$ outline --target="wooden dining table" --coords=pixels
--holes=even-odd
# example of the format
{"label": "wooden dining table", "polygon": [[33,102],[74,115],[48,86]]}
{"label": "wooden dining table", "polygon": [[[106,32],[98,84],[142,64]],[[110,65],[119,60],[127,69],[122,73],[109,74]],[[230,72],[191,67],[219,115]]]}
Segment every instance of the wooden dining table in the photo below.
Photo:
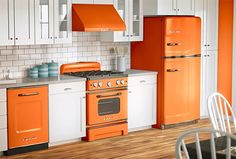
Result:
{"label": "wooden dining table", "polygon": [[[225,159],[226,157],[226,155],[225,150],[227,146],[226,141],[226,137],[218,137],[214,139],[216,140],[215,141],[216,155],[217,159]],[[203,159],[211,159],[211,148],[210,139],[206,140],[204,140],[200,141],[202,156]],[[188,150],[190,159],[199,159],[197,158],[196,147],[196,143],[191,143],[186,145],[187,149]],[[231,155],[231,159],[236,159],[236,140],[231,139],[231,150],[232,148]]]}

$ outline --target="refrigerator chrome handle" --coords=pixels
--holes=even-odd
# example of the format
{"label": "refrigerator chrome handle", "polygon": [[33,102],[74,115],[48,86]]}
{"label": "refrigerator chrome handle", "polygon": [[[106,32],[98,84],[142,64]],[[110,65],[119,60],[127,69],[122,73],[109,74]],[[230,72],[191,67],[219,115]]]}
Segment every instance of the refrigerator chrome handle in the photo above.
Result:
{"label": "refrigerator chrome handle", "polygon": [[167,43],[167,46],[178,46],[180,44],[178,43]]}
{"label": "refrigerator chrome handle", "polygon": [[167,69],[167,72],[177,72],[181,70],[175,69]]}

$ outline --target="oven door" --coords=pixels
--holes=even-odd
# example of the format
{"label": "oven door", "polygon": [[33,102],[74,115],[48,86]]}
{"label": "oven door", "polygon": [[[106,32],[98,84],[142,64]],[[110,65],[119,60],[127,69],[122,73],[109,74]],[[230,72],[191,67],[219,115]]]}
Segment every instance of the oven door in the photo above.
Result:
{"label": "oven door", "polygon": [[123,89],[120,89],[103,91],[99,91],[92,93],[88,93],[87,96],[87,125],[103,124],[104,123],[110,122],[127,119],[127,88]]}

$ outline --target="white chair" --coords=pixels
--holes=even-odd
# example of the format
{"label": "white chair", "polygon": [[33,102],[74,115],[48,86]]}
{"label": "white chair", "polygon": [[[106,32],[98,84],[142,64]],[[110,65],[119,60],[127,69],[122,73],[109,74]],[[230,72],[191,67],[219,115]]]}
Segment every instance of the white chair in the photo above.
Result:
{"label": "white chair", "polygon": [[208,111],[213,129],[225,132],[232,133],[231,130],[231,123],[233,123],[234,131],[233,133],[235,133],[236,131],[236,121],[235,114],[233,111],[231,106],[227,100],[222,94],[218,93],[214,93],[208,97]]}
{"label": "white chair", "polygon": [[[225,148],[226,152],[225,151],[226,159],[230,159],[231,157],[231,142],[232,140],[236,141],[236,136],[225,132],[219,131],[213,129],[209,129],[203,128],[205,129],[194,129],[183,133],[177,140],[176,146],[175,148],[176,154],[176,158],[179,159],[185,158],[188,159],[194,158],[195,159],[204,159],[207,157],[203,156],[207,154],[205,154],[201,152],[206,152],[206,150],[203,150],[201,146],[200,139],[201,135],[204,135],[205,138],[204,137],[204,141],[206,137],[207,135],[210,143],[210,150],[207,155],[211,154],[211,159],[216,159],[217,157],[216,144],[214,143],[218,140],[215,141],[215,134],[217,133],[222,135],[220,136],[225,136],[226,143],[224,143]],[[188,153],[191,151],[188,151],[188,147],[185,143],[185,140],[188,140],[188,142],[192,143],[190,144],[195,143],[195,147],[194,150],[195,154],[193,154],[193,150],[192,148],[192,153]],[[188,138],[191,137],[191,139]]]}

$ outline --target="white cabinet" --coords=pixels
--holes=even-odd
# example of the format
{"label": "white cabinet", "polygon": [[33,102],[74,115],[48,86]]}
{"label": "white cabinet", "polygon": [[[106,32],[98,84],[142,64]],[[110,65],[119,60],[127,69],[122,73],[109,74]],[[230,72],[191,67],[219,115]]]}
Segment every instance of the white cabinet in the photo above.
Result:
{"label": "white cabinet", "polygon": [[57,84],[53,84],[49,85],[49,145],[53,145],[57,144],[61,142],[66,142],[72,140],[77,140],[86,135],[86,107],[85,103],[86,99],[85,94],[85,82],[73,82],[75,83]]}
{"label": "white cabinet", "polygon": [[217,51],[204,51],[202,57],[202,79],[201,102],[201,118],[203,118],[208,117],[207,104],[208,97],[213,93],[217,91],[217,72],[218,68],[217,66],[218,60]]}
{"label": "white cabinet", "polygon": [[213,93],[217,91],[217,81],[218,59],[218,14],[219,1],[217,0],[196,0],[195,3],[195,15],[201,17],[202,23],[202,66],[201,93],[201,118],[208,117],[207,106],[207,100],[209,96]]}
{"label": "white cabinet", "polygon": [[22,1],[16,0],[1,0],[0,5],[0,17],[4,25],[1,25],[0,29],[1,29],[0,41],[0,45],[25,45],[34,44],[34,0],[20,0]]}
{"label": "white cabinet", "polygon": [[195,0],[145,0],[144,7],[144,15],[194,15],[194,9],[195,11],[194,4]]}
{"label": "white cabinet", "polygon": [[4,151],[7,150],[7,122],[7,111],[6,100],[7,102],[6,93],[6,89],[0,89],[0,151]]}
{"label": "white cabinet", "polygon": [[203,29],[202,36],[202,50],[218,50],[218,26],[219,4],[219,0],[196,0],[195,3],[196,12],[195,15],[201,17],[202,23],[202,31]]}
{"label": "white cabinet", "polygon": [[114,6],[119,14],[121,18],[122,18],[126,25],[126,31],[105,32],[102,32],[101,35],[101,41],[114,42],[118,42],[137,41],[142,41],[143,39],[143,0],[114,0]]}
{"label": "white cabinet", "polygon": [[156,100],[157,96],[156,92],[157,88],[156,79],[156,75],[149,75],[145,76],[142,76],[128,77],[128,106],[128,125],[129,131],[132,131],[136,129],[140,129],[156,124]]}
{"label": "white cabinet", "polygon": [[72,43],[72,31],[71,27],[72,23],[71,14],[71,0],[53,0],[55,1],[49,0],[35,0],[35,17],[36,39],[36,44],[51,44]]}
{"label": "white cabinet", "polygon": [[0,38],[0,45],[14,45],[14,14],[13,9],[14,11],[13,5],[13,1],[11,0],[1,0],[0,3],[0,15],[1,23],[5,25],[0,25],[0,31],[1,29]]}

